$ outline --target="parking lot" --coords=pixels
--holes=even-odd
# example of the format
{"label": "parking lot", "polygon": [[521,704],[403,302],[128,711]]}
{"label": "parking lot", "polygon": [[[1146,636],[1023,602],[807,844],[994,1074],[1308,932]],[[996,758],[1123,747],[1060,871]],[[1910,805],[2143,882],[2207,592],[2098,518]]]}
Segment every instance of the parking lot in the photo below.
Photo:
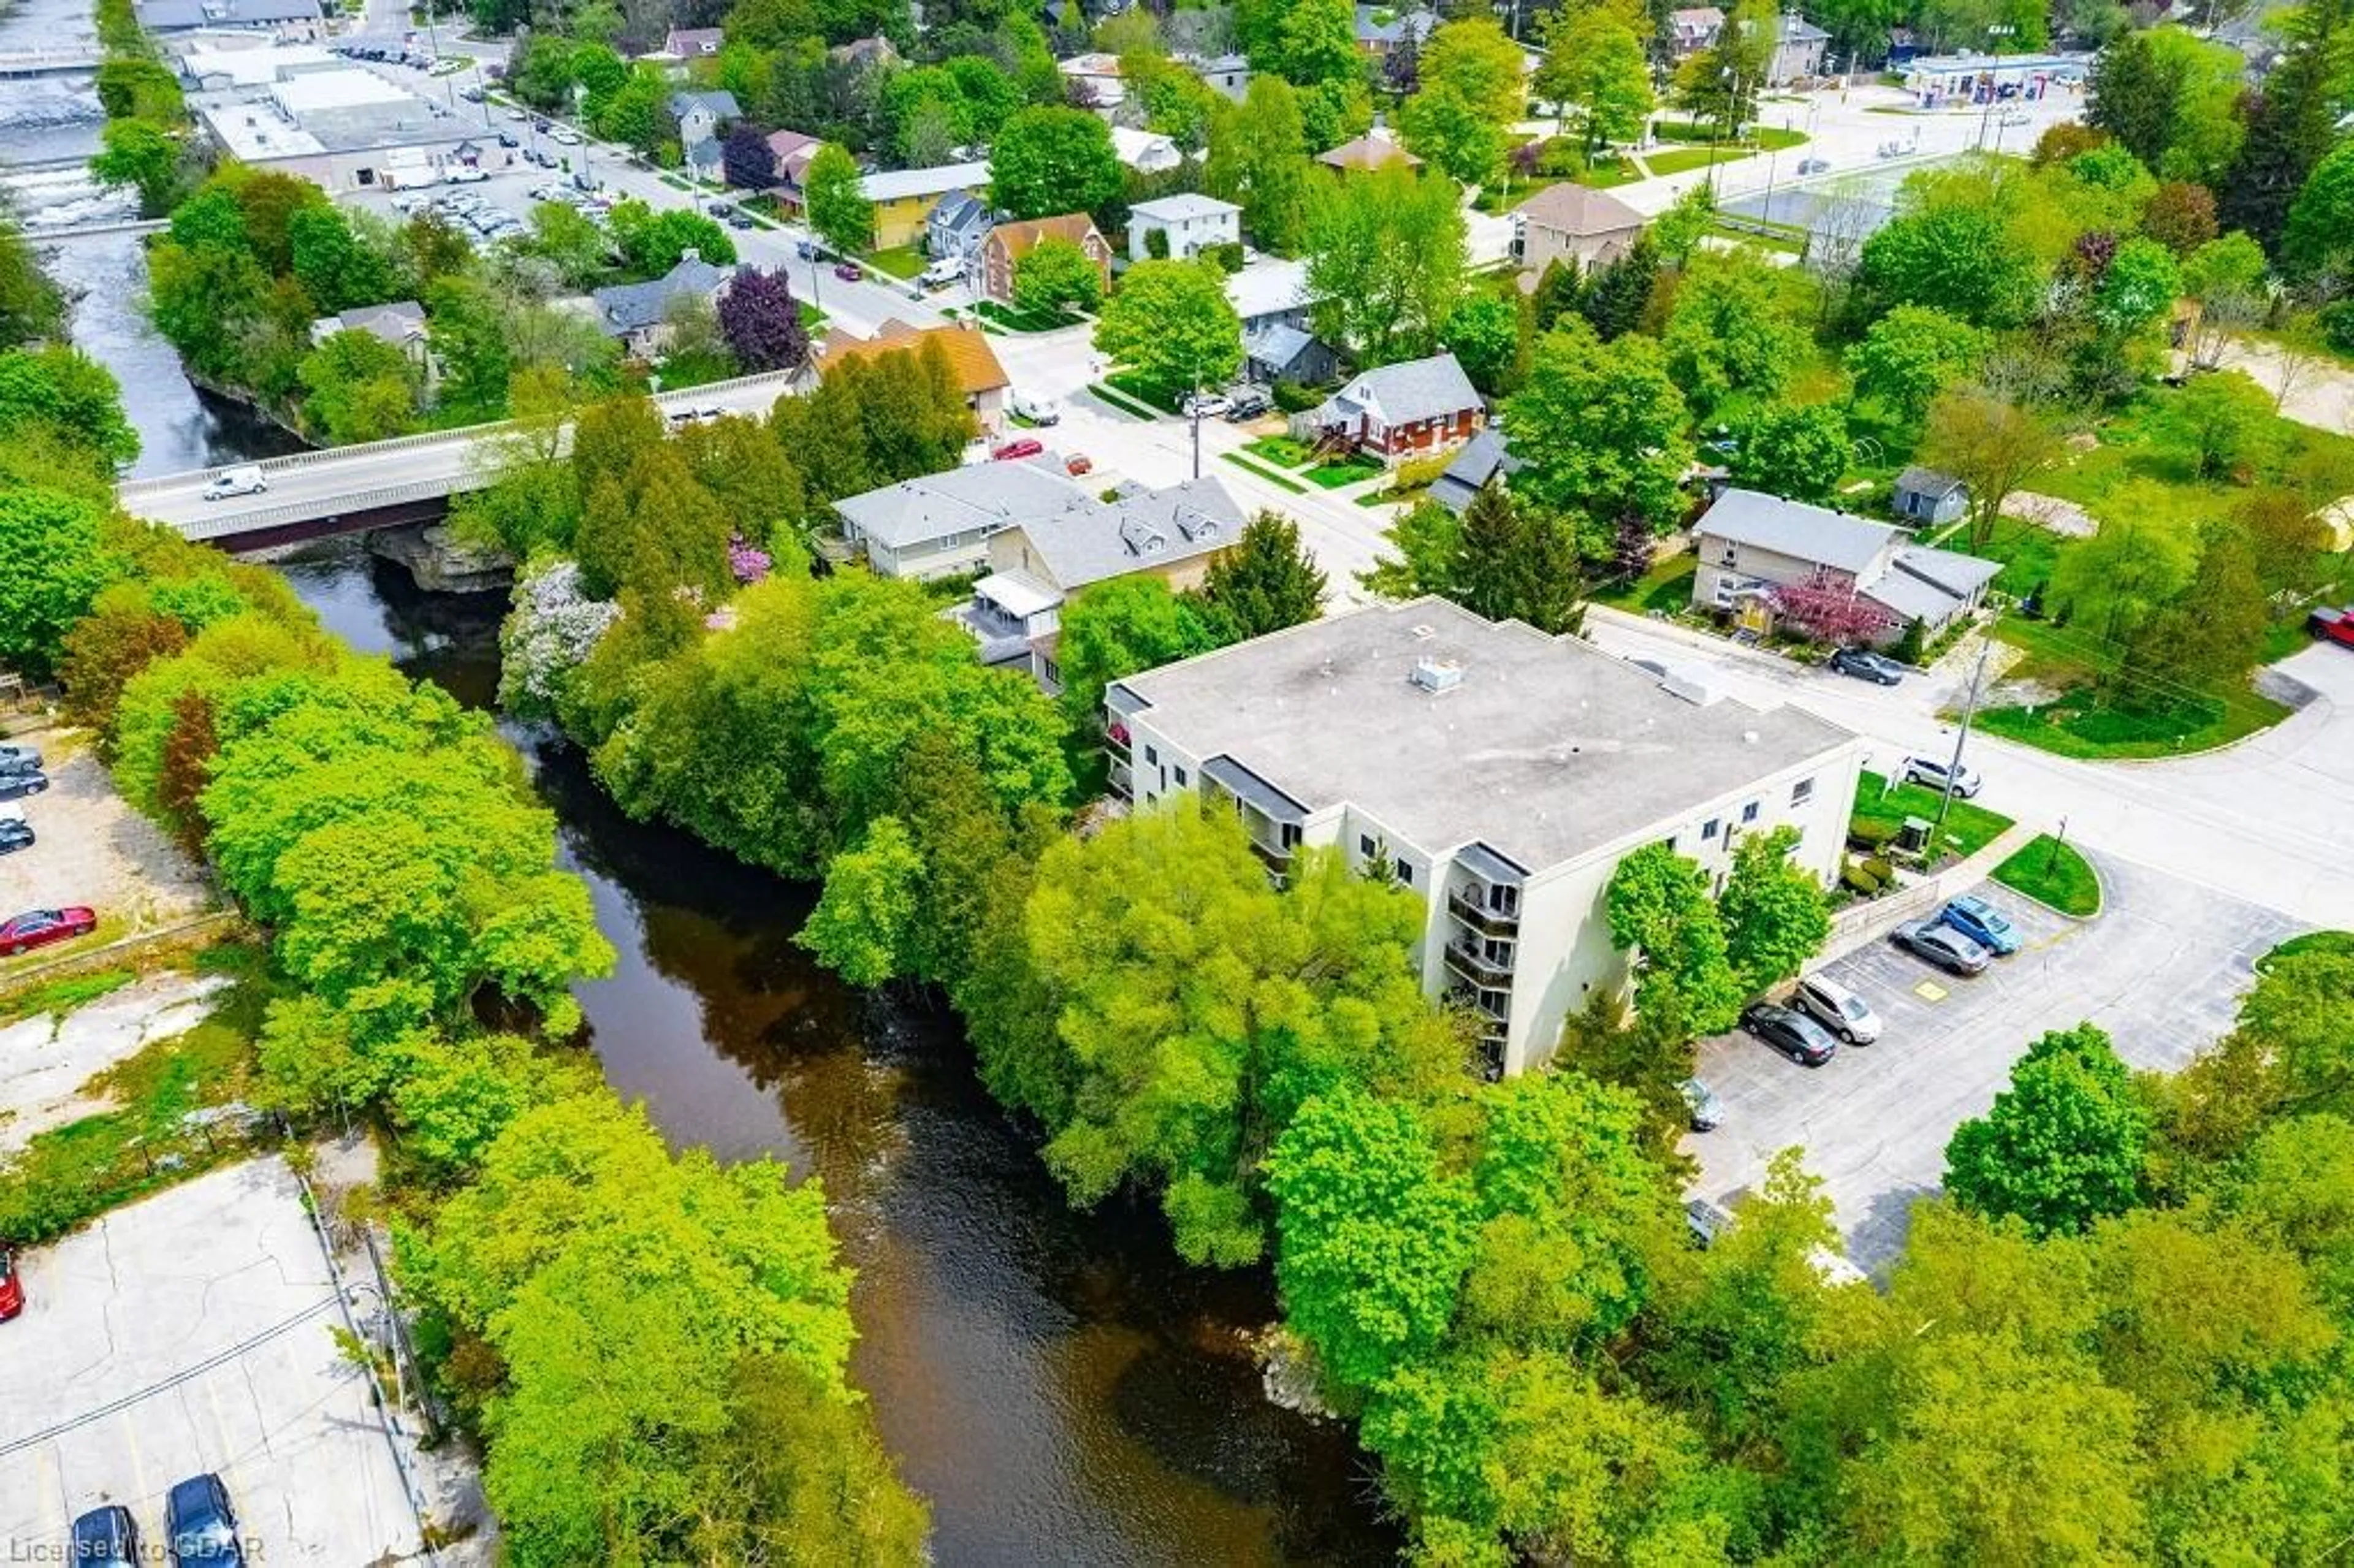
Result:
{"label": "parking lot", "polygon": [[[197,868],[162,832],[129,806],[87,747],[69,747],[55,730],[18,737],[44,753],[49,789],[0,808],[20,811],[37,835],[33,846],[0,856],[0,918],[31,908],[85,905],[100,916],[98,941],[174,924],[212,902]],[[40,963],[71,948],[51,948],[0,963],[0,977]]]}
{"label": "parking lot", "polygon": [[162,1560],[164,1496],[175,1482],[210,1470],[227,1483],[251,1563],[309,1563],[337,1568],[398,1561],[420,1551],[419,1532],[362,1372],[341,1355],[328,1330],[343,1323],[325,1262],[289,1168],[273,1157],[218,1171],[111,1213],[87,1230],[20,1259],[27,1304],[21,1318],[0,1327],[0,1547],[9,1562],[57,1561],[73,1518],[106,1502],[130,1508],[152,1558]]}
{"label": "parking lot", "polygon": [[1911,1202],[1937,1190],[1946,1145],[1957,1124],[1989,1108],[2013,1062],[2040,1034],[2088,1020],[2109,1032],[2122,1057],[2137,1068],[2178,1068],[2228,1029],[2255,959],[2300,927],[2284,916],[2142,866],[2100,860],[2105,911],[2093,922],[2074,923],[1989,883],[1976,890],[2009,916],[2025,938],[2021,950],[1972,980],[1949,976],[1882,941],[1828,965],[1823,972],[1861,995],[1884,1021],[1878,1044],[1846,1047],[1820,1069],[1798,1066],[1744,1033],[1702,1042],[1698,1074],[1723,1102],[1723,1125],[1685,1141],[1702,1169],[1696,1192],[1721,1204],[1762,1176],[1767,1160],[1782,1147],[1803,1147],[1808,1169],[1823,1178],[1851,1258],[1872,1271],[1900,1251]]}

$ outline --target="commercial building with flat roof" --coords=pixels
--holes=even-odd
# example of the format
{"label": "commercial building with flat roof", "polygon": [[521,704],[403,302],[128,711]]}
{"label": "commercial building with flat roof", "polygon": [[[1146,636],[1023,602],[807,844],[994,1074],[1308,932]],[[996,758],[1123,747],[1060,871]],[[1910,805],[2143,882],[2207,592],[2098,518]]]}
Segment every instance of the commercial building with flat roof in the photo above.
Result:
{"label": "commercial building with flat roof", "polygon": [[1515,1074],[1551,1057],[1565,1018],[1628,980],[1628,957],[1612,945],[1603,900],[1612,874],[1626,853],[1664,841],[1722,883],[1737,842],[1787,823],[1799,832],[1792,859],[1826,884],[1836,877],[1865,746],[1851,733],[1792,707],[1756,710],[1675,673],[1662,678],[1573,637],[1551,637],[1516,621],[1491,623],[1444,599],[1427,598],[1337,615],[1114,683],[1106,694],[1114,789],[1142,807],[1177,791],[1197,791],[1238,811],[1262,860],[1280,877],[1303,846],[1335,846],[1357,867],[1383,864],[1426,906],[1418,960],[1426,991],[1461,1001],[1479,1022],[1480,1048],[1492,1073]]}
{"label": "commercial building with flat roof", "polygon": [[481,126],[369,69],[348,67],[291,74],[249,95],[199,105],[198,114],[217,145],[242,163],[302,175],[333,193],[398,182],[385,178],[391,168],[425,172],[479,159]]}

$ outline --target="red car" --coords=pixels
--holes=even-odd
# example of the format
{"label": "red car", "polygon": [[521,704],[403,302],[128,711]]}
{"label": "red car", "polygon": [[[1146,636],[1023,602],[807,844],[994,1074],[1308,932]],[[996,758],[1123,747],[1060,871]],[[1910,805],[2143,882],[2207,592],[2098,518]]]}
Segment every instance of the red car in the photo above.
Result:
{"label": "red car", "polygon": [[1011,461],[1034,457],[1043,453],[1044,450],[1042,442],[1034,439],[1018,439],[993,450],[992,457],[995,461]]}
{"label": "red car", "polygon": [[83,936],[94,930],[97,921],[92,908],[78,906],[29,911],[0,923],[0,953],[11,957],[38,947]]}
{"label": "red car", "polygon": [[25,1303],[21,1278],[16,1268],[13,1250],[0,1247],[0,1322],[20,1315]]}
{"label": "red car", "polygon": [[2308,630],[2318,640],[2335,642],[2342,646],[2354,647],[2354,608],[2343,609],[2322,608],[2312,610],[2307,622]]}

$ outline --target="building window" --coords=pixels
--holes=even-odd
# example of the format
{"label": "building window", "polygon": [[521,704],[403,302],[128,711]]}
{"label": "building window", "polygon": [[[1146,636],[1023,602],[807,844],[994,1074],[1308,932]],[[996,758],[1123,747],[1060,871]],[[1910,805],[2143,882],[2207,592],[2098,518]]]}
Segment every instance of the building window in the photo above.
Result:
{"label": "building window", "polygon": [[1148,766],[1158,766],[1157,748],[1149,743],[1144,749],[1144,758]]}
{"label": "building window", "polygon": [[1174,783],[1181,788],[1186,786],[1188,782],[1188,775],[1185,768],[1181,765],[1174,768],[1173,772]]}
{"label": "building window", "polygon": [[1701,833],[1703,842],[1716,839],[1720,826],[1720,819],[1711,818],[1703,823]]}
{"label": "building window", "polygon": [[1410,886],[1414,885],[1414,870],[1411,865],[1401,862],[1396,866],[1396,873],[1399,882],[1404,885]]}
{"label": "building window", "polygon": [[1374,857],[1377,853],[1375,842],[1370,834],[1360,834],[1360,852],[1363,856],[1369,858]]}
{"label": "building window", "polygon": [[1279,825],[1279,836],[1281,846],[1287,850],[1298,847],[1301,842],[1302,832],[1301,827],[1298,824],[1287,822]]}
{"label": "building window", "polygon": [[1797,781],[1794,786],[1791,792],[1790,802],[1793,807],[1803,805],[1810,800],[1812,795],[1814,780],[1810,778]]}
{"label": "building window", "polygon": [[1744,824],[1754,822],[1758,817],[1760,807],[1759,802],[1754,800],[1744,805],[1741,819]]}

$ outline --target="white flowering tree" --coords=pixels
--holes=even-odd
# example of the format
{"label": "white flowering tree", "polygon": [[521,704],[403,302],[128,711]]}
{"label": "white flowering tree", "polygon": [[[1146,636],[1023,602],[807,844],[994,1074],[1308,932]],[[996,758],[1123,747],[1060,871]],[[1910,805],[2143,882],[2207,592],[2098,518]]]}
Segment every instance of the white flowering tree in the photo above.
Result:
{"label": "white flowering tree", "polygon": [[518,584],[514,607],[502,631],[504,670],[500,699],[510,711],[525,717],[552,715],[565,674],[586,660],[620,612],[618,604],[588,597],[577,562],[557,558],[531,572]]}

